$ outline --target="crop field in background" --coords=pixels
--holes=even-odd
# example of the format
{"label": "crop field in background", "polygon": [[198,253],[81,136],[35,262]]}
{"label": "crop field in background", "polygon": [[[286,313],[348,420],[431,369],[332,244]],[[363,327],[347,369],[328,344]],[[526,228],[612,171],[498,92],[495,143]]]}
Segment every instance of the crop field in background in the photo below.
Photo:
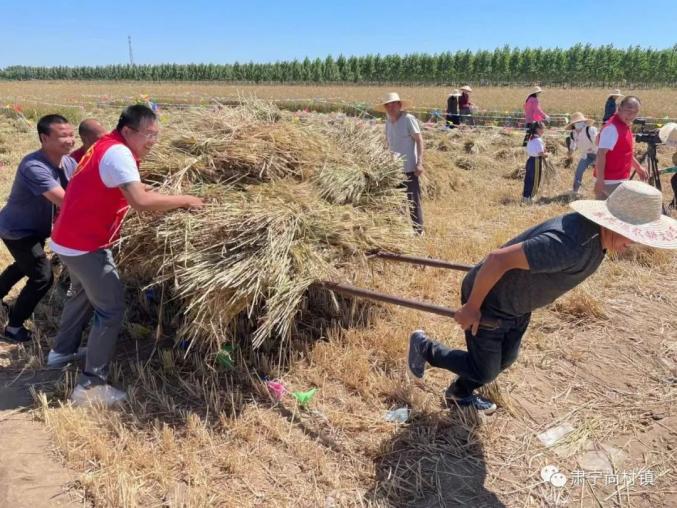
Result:
{"label": "crop field in background", "polygon": [[[179,103],[198,103],[221,99],[235,99],[240,95],[253,95],[263,99],[291,101],[320,99],[334,101],[356,102],[372,105],[387,91],[398,91],[402,97],[412,100],[415,107],[446,109],[446,98],[452,89],[443,87],[379,86],[270,86],[222,84],[215,82],[138,82],[34,81],[18,82],[0,81],[0,106],[16,103],[30,105],[30,101],[47,102],[91,109],[94,104],[122,100],[138,100],[141,95],[146,95],[156,102]],[[592,117],[601,117],[608,90],[600,88],[545,88],[540,102],[547,113],[564,114],[580,111]],[[483,87],[473,85],[473,100],[481,110],[500,112],[508,114],[522,112],[522,106],[529,89],[525,87]],[[660,118],[677,118],[677,88],[654,88],[637,90],[621,90],[626,94],[637,94],[642,101],[642,115]]]}

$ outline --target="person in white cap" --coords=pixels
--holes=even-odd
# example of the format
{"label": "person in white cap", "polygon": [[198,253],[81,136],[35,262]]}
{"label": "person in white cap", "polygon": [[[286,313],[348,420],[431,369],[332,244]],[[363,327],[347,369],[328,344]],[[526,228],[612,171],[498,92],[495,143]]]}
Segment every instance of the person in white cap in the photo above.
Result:
{"label": "person in white cap", "polygon": [[575,172],[572,192],[575,194],[579,192],[582,182],[583,174],[587,168],[595,163],[597,148],[595,140],[597,135],[597,129],[592,125],[592,121],[588,119],[581,112],[577,112],[572,115],[571,120],[565,129],[571,131],[568,140],[568,150],[571,157],[575,151],[581,155]]}
{"label": "person in white cap", "polygon": [[605,103],[603,118],[602,122],[605,123],[617,112],[617,101],[624,97],[620,91],[621,90],[617,89],[609,94]]}
{"label": "person in white cap", "polygon": [[597,199],[606,199],[615,188],[622,182],[630,178],[632,168],[636,171],[641,180],[648,179],[648,173],[634,156],[634,136],[631,129],[634,119],[638,116],[641,104],[638,98],[634,96],[626,96],[622,100],[616,113],[602,127],[599,138],[595,172],[596,180],[594,189]]}
{"label": "person in white cap", "polygon": [[404,110],[409,106],[408,101],[402,101],[397,93],[392,92],[387,94],[381,103],[374,108],[378,111],[386,112],[386,138],[391,151],[401,156],[403,161],[403,168],[406,178],[407,197],[410,205],[410,213],[415,233],[423,234],[423,214],[421,202],[421,193],[419,177],[423,172],[423,163],[424,145],[420,127],[415,117]]}
{"label": "person in white cap", "polygon": [[[570,204],[574,211],[539,224],[524,232],[490,254],[467,274],[462,283],[461,294],[462,307],[456,312],[455,319],[465,333],[467,350],[452,349],[427,337],[423,329],[412,332],[409,343],[408,364],[410,373],[417,378],[422,378],[427,365],[448,370],[458,375],[445,392],[447,403],[471,407],[488,414],[496,410],[496,403],[475,394],[476,389],[492,381],[517,359],[522,338],[526,331],[533,311],[549,304],[584,281],[598,269],[608,251],[621,252],[634,242],[656,248],[677,249],[677,221],[662,214],[662,194],[649,184],[636,181],[625,181],[605,201],[579,200]],[[483,323],[492,322],[492,327],[479,323],[482,318]]]}

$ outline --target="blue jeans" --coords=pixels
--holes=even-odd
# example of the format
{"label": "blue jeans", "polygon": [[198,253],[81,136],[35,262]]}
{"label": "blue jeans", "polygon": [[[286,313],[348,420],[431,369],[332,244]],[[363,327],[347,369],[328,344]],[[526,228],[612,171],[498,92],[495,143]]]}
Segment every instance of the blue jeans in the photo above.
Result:
{"label": "blue jeans", "polygon": [[576,169],[574,178],[573,187],[573,192],[578,192],[582,183],[583,175],[586,169],[594,163],[596,159],[596,154],[587,154],[586,156],[581,158]]}
{"label": "blue jeans", "polygon": [[522,337],[526,331],[530,320],[530,313],[526,315],[509,319],[501,318],[498,328],[492,329],[479,328],[476,336],[472,335],[470,331],[465,332],[467,351],[449,348],[433,340],[426,341],[422,353],[428,363],[433,366],[451,371],[458,375],[458,379],[452,384],[455,395],[460,398],[471,395],[474,390],[494,380],[498,374],[509,367],[517,359]]}

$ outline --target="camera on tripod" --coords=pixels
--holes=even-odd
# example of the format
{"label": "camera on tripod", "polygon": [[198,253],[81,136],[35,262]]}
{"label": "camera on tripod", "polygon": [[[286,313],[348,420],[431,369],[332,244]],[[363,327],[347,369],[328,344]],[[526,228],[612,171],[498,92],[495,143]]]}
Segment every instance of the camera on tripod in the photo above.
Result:
{"label": "camera on tripod", "polygon": [[647,122],[645,118],[638,118],[633,121],[633,125],[637,125],[640,126],[640,131],[635,133],[635,141],[639,143],[645,143],[653,145],[661,144],[662,141],[659,135],[659,129],[646,129],[646,124]]}

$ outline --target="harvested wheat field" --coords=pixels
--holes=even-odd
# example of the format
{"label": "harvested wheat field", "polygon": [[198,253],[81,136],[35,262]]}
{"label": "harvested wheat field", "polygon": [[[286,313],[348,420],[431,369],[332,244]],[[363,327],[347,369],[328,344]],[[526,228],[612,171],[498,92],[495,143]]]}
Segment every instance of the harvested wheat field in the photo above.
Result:
{"label": "harvested wheat field", "polygon": [[[404,97],[412,101],[415,108],[434,108],[445,109],[448,94],[460,85],[448,86],[379,85],[370,86],[342,85],[338,86],[233,84],[216,82],[37,81],[0,82],[0,94],[3,104],[22,104],[28,109],[37,107],[41,109],[48,106],[69,107],[74,113],[83,112],[98,104],[123,104],[144,94],[162,104],[199,104],[211,102],[215,98],[222,101],[253,95],[263,99],[285,102],[296,102],[302,107],[330,102],[335,107],[343,103],[371,105],[387,92],[398,91]],[[604,103],[609,90],[595,87],[567,88],[545,86],[540,100],[545,111],[551,114],[569,114],[580,110],[589,117],[598,118],[602,115]],[[507,114],[520,113],[530,86],[489,87],[471,83],[473,90],[473,99],[479,109]],[[642,115],[658,118],[677,118],[677,90],[673,88],[623,88],[623,93],[638,95],[642,101]]]}
{"label": "harvested wheat field", "polygon": [[[489,128],[448,131],[426,127],[425,236],[415,238],[403,216],[398,166],[384,149],[383,124],[336,115],[290,114],[258,101],[235,108],[214,108],[162,113],[162,140],[142,171],[145,179],[168,192],[188,189],[207,198],[210,204],[199,213],[177,212],[162,216],[132,215],[126,223],[118,256],[130,299],[112,382],[127,387],[131,402],[118,410],[82,410],[65,404],[75,373],[72,369],[35,384],[33,415],[49,431],[57,456],[76,474],[70,492],[92,506],[136,507],[167,506],[512,506],[676,506],[677,418],[674,408],[677,392],[677,257],[672,252],[634,248],[628,253],[605,260],[597,274],[547,308],[534,313],[517,362],[486,389],[500,407],[492,417],[444,407],[442,393],[451,380],[445,372],[430,368],[423,384],[411,382],[405,371],[409,332],[421,328],[449,345],[464,347],[463,334],[449,318],[332,295],[314,284],[324,278],[457,308],[462,273],[400,264],[367,257],[371,251],[382,249],[472,264],[527,227],[566,211],[573,170],[566,167],[563,134],[553,131],[547,135],[552,171],[538,201],[531,206],[521,206],[522,131]],[[39,337],[28,346],[0,345],[3,381],[21,373],[39,374],[58,320],[66,286],[62,283],[41,303],[32,325]],[[31,123],[16,115],[0,116],[0,186],[6,196],[19,158],[38,146]],[[555,465],[568,481],[560,488],[540,477],[546,465]],[[387,421],[387,411],[405,407],[411,410],[405,423]],[[557,427],[564,435],[549,447],[538,435]],[[91,110],[111,128],[118,110]],[[670,166],[671,151],[659,151],[660,167]],[[590,196],[593,184],[588,171],[583,191]],[[667,177],[663,196],[671,198]]]}

